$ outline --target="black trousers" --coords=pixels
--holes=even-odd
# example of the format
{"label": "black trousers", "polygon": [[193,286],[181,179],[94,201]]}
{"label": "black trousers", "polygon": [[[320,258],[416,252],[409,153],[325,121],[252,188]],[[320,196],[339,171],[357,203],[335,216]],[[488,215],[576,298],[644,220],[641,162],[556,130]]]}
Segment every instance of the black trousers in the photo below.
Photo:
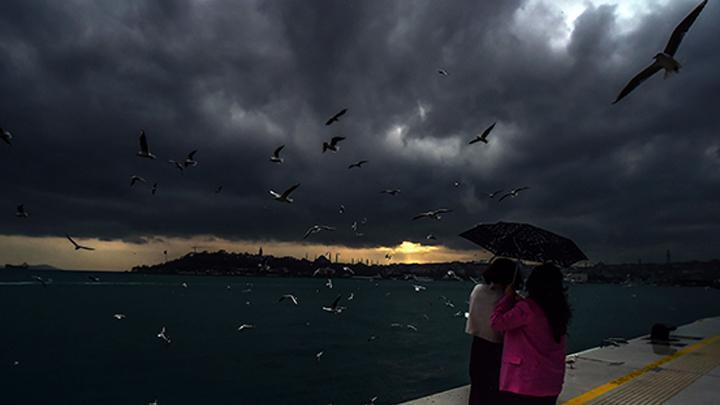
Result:
{"label": "black trousers", "polygon": [[501,365],[502,353],[502,343],[494,343],[478,337],[473,337],[470,358],[470,368],[469,366],[471,385],[469,401],[469,405],[484,405],[505,404],[504,398],[500,398],[499,385],[499,374]]}
{"label": "black trousers", "polygon": [[502,404],[511,405],[556,405],[558,396],[548,397],[537,397],[527,396],[506,392],[501,392]]}

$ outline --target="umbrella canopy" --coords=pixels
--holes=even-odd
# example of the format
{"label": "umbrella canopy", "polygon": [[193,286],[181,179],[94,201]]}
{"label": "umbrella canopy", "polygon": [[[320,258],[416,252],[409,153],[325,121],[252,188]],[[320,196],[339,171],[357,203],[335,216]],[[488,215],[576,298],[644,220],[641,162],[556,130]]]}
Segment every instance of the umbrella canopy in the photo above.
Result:
{"label": "umbrella canopy", "polygon": [[473,242],[497,256],[506,257],[538,262],[553,262],[564,267],[569,266],[579,261],[588,259],[572,240],[529,224],[521,223],[498,222],[494,224],[482,224],[462,233],[460,236]]}

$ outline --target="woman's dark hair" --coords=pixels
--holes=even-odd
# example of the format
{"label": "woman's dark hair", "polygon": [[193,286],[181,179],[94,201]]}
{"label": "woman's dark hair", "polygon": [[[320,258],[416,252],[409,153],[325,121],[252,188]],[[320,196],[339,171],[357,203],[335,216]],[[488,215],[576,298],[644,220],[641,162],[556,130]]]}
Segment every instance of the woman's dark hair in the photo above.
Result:
{"label": "woman's dark hair", "polygon": [[551,264],[543,264],[533,269],[528,279],[526,284],[528,292],[528,297],[538,304],[542,309],[548,319],[556,342],[560,342],[561,338],[567,334],[567,330],[571,315],[571,311],[563,281],[563,276],[559,268]]}
{"label": "woman's dark hair", "polygon": [[514,261],[504,258],[496,258],[489,266],[483,274],[483,278],[488,284],[492,283],[502,285],[509,285],[513,281],[516,265]]}

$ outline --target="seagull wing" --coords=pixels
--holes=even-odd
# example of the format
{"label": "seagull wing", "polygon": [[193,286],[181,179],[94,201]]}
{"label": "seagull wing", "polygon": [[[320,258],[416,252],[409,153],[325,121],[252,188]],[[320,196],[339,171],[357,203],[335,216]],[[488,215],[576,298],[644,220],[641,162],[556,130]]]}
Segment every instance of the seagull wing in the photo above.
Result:
{"label": "seagull wing", "polygon": [[431,214],[428,213],[422,213],[413,217],[412,220],[415,220],[427,217]]}
{"label": "seagull wing", "polygon": [[512,196],[512,193],[506,193],[508,194],[505,194],[497,201],[500,202],[502,201],[508,197]]}
{"label": "seagull wing", "polygon": [[336,145],[341,141],[346,139],[346,138],[341,136],[337,136],[332,138],[331,139],[330,145],[334,147]]}
{"label": "seagull wing", "polygon": [[305,239],[315,232],[316,232],[317,226],[313,226],[309,228],[308,229],[304,235],[303,239]]}
{"label": "seagull wing", "polygon": [[285,146],[286,145],[281,145],[273,152],[273,156],[277,158],[279,158],[279,155],[281,151]]}
{"label": "seagull wing", "polygon": [[79,245],[78,248],[81,249],[90,251],[94,251],[95,249],[95,248]]}
{"label": "seagull wing", "polygon": [[139,140],[141,151],[148,154],[149,148],[146,135],[143,129],[141,132]]}
{"label": "seagull wing", "polygon": [[531,187],[526,186],[522,186],[524,187],[516,188],[514,191],[515,193],[529,189]]}
{"label": "seagull wing", "polygon": [[281,198],[281,195],[276,192],[272,190],[270,190],[269,193],[275,198]]}
{"label": "seagull wing", "polygon": [[296,184],[291,187],[284,192],[281,197],[283,198],[287,198],[292,192],[300,186],[299,182],[298,184]]}
{"label": "seagull wing", "polygon": [[489,134],[494,128],[496,124],[496,122],[495,122],[491,125],[482,133],[481,138],[482,139],[486,139]]}
{"label": "seagull wing", "polygon": [[67,234],[65,235],[68,240],[76,247],[80,246]]}
{"label": "seagull wing", "polygon": [[480,141],[482,139],[478,136],[476,136],[476,137],[469,141],[468,144],[469,145],[474,144]]}
{"label": "seagull wing", "polygon": [[333,302],[331,306],[332,309],[336,309],[339,302],[341,298],[341,295],[338,295],[336,299]]}
{"label": "seagull wing", "polygon": [[626,86],[622,89],[620,93],[612,104],[614,104],[618,102],[632,91],[643,82],[656,73],[661,70],[661,66],[656,62],[647,67],[630,80]]}
{"label": "seagull wing", "polygon": [[199,150],[194,150],[188,154],[187,159],[190,160],[194,160],[194,156],[197,152]]}
{"label": "seagull wing", "polygon": [[705,6],[708,0],[705,0],[697,6],[690,14],[686,16],[674,30],[665,48],[664,53],[673,56],[676,52],[682,40]]}
{"label": "seagull wing", "polygon": [[448,209],[442,208],[434,211],[435,214],[449,213],[453,211],[452,209]]}

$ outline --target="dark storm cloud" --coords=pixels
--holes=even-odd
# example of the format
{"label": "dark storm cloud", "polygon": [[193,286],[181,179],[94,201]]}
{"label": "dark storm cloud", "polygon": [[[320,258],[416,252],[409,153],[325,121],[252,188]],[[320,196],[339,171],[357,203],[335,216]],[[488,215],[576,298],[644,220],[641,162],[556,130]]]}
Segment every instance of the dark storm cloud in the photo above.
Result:
{"label": "dark storm cloud", "polygon": [[[0,124],[15,133],[15,146],[0,145],[1,225],[3,234],[94,236],[146,243],[152,235],[181,236],[204,234],[233,239],[299,240],[307,227],[316,223],[339,226],[338,232],[313,235],[316,241],[366,246],[395,244],[403,240],[421,241],[428,232],[452,247],[472,248],[455,235],[473,224],[503,219],[533,222],[575,238],[594,260],[660,258],[669,247],[676,257],[712,257],[720,223],[717,121],[714,111],[720,92],[717,48],[719,8],[710,3],[687,36],[677,55],[684,67],[679,76],[666,80],[655,76],[615,107],[609,104],[629,78],[647,65],[694,2],[673,2],[637,19],[631,31],[623,28],[614,6],[589,7],[578,19],[568,42],[561,42],[563,18],[549,7],[529,10],[526,2],[328,1],[311,2],[145,1],[74,3],[47,1],[6,1],[0,18]],[[499,204],[483,196],[486,191],[529,185],[527,193]],[[139,128],[145,128],[157,162],[135,158]],[[297,182],[302,183],[291,206],[272,202],[267,190],[281,191]],[[182,158],[195,148],[200,165],[181,174],[165,160]],[[444,207],[456,209],[438,222],[409,221],[417,212]],[[497,120],[489,145],[466,146],[467,141]],[[321,154],[321,143],[338,134],[347,137],[337,154]],[[267,162],[273,148],[286,143],[283,166]],[[18,221],[12,215],[15,204],[23,202],[31,213],[30,221]],[[362,238],[353,237],[349,224],[367,216]],[[350,111],[329,128],[323,122],[343,107]],[[147,178],[148,184],[128,187],[133,173]],[[347,170],[347,164],[364,158],[371,162],[361,169]],[[397,197],[378,194],[384,188],[403,189]],[[153,182],[159,182],[158,196],[149,194]],[[437,75],[437,68],[448,69],[449,77]],[[341,203],[347,208],[343,216],[336,211]]]}

